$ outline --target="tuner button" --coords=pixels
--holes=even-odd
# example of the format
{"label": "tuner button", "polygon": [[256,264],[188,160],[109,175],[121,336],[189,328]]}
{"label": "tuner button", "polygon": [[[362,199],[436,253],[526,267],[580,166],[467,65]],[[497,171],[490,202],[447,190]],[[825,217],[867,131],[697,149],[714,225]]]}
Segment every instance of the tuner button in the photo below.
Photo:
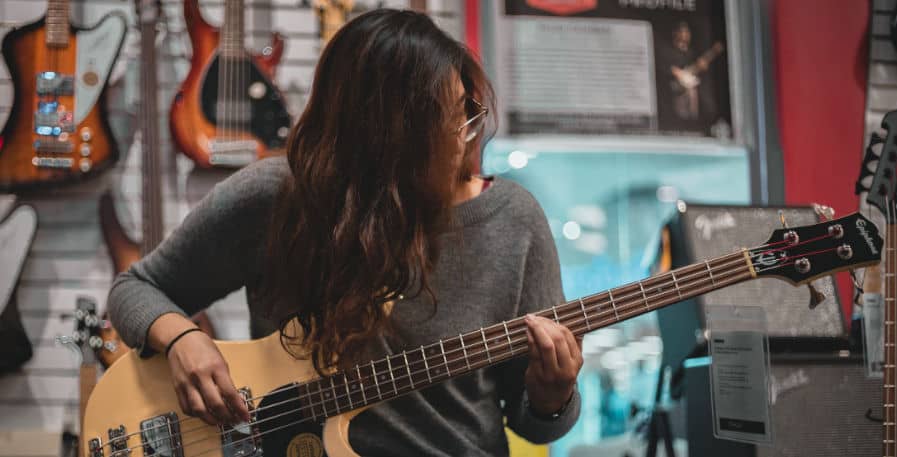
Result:
{"label": "tuner button", "polygon": [[839,224],[831,225],[828,229],[828,234],[834,238],[836,239],[840,239],[843,237],[844,233],[843,227]]}
{"label": "tuner button", "polygon": [[793,230],[785,233],[784,238],[784,240],[788,242],[790,244],[794,244],[798,243],[800,239],[798,234],[794,231]]}
{"label": "tuner button", "polygon": [[848,260],[848,259],[852,258],[853,254],[852,249],[849,245],[845,244],[837,247],[837,253],[840,258],[844,260]]}
{"label": "tuner button", "polygon": [[795,263],[795,267],[798,272],[802,274],[805,274],[809,272],[811,268],[811,264],[809,260],[805,258],[800,258]]}

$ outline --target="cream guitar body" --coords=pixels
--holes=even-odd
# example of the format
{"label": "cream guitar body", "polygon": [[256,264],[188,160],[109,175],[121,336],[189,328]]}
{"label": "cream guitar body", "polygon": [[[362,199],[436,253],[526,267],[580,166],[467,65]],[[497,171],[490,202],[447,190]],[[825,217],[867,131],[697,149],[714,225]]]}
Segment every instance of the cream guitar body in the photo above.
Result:
{"label": "cream guitar body", "polygon": [[[161,354],[148,359],[140,359],[133,350],[121,358],[104,374],[87,404],[81,435],[82,456],[114,456],[116,450],[130,449],[130,456],[205,456],[303,456],[358,457],[348,444],[348,422],[365,408],[360,408],[319,422],[310,420],[274,431],[270,429],[298,420],[296,415],[271,419],[275,407],[268,406],[280,402],[292,410],[300,407],[289,389],[274,395],[266,395],[284,386],[297,385],[317,377],[309,360],[296,360],[281,346],[278,332],[265,338],[246,342],[216,342],[229,367],[234,384],[246,398],[266,396],[264,400],[249,400],[255,426],[242,431],[209,426],[200,420],[188,416],[180,410],[166,359]],[[116,445],[116,436],[126,437]],[[178,437],[168,430],[179,430]],[[103,453],[92,453],[99,446]],[[253,434],[261,438],[253,439]]]}

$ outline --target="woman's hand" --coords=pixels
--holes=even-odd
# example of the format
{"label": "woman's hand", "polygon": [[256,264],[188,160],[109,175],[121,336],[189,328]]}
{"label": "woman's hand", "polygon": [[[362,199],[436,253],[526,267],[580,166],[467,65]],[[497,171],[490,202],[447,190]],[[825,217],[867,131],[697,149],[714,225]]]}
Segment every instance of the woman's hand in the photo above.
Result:
{"label": "woman's hand", "polygon": [[[249,412],[242,398],[237,391],[230,376],[228,367],[217,347],[209,336],[202,332],[194,331],[183,336],[174,343],[168,355],[169,366],[181,409],[187,414],[201,419],[211,425],[235,424],[249,420]],[[150,344],[155,348],[163,350],[171,341],[185,330],[196,326],[191,321],[177,314],[168,314],[159,318],[150,329]]]}
{"label": "woman's hand", "polygon": [[527,326],[527,333],[529,348],[529,365],[525,374],[525,382],[531,408],[537,413],[547,416],[555,413],[562,409],[572,397],[576,383],[577,376],[583,364],[581,342],[565,327],[547,319],[533,315],[527,315],[525,319]]}

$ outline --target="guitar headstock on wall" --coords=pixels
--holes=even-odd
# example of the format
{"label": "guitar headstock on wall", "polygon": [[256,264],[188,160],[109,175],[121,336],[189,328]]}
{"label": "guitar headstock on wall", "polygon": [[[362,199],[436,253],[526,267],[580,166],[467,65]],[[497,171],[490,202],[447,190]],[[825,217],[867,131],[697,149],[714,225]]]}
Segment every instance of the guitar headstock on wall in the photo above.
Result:
{"label": "guitar headstock on wall", "polygon": [[[856,195],[867,191],[866,202],[880,210],[885,216],[888,224],[897,223],[897,211],[895,211],[895,198],[897,198],[897,111],[891,111],[884,116],[881,124],[887,134],[883,137],[876,133],[872,134],[863,159],[859,176],[855,186]],[[864,182],[868,181],[871,175],[871,183],[867,186]],[[876,146],[880,145],[880,151],[876,153]]]}
{"label": "guitar headstock on wall", "polygon": [[349,14],[353,11],[355,4],[354,0],[312,0],[312,6],[316,13],[319,23],[319,37],[322,50],[329,41],[343,25],[347,22]]}

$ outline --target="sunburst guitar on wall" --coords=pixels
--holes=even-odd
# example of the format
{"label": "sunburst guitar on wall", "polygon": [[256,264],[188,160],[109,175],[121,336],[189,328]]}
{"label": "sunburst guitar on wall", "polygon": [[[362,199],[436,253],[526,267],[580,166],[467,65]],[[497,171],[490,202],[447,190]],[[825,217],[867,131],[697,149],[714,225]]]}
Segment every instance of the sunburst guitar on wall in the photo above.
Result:
{"label": "sunburst guitar on wall", "polygon": [[291,122],[284,98],[273,82],[276,67],[283,53],[283,39],[275,32],[270,46],[260,55],[252,55],[244,48],[244,0],[225,0],[225,20],[220,31],[207,23],[202,17],[197,0],[184,0],[184,14],[193,50],[190,72],[175,97],[170,113],[170,128],[177,147],[202,167],[241,167],[261,157],[281,153],[285,146]]}
{"label": "sunburst guitar on wall", "polygon": [[110,13],[90,29],[78,28],[69,23],[69,0],[49,0],[47,14],[38,21],[12,30],[5,37],[2,44],[2,52],[12,77],[14,98],[10,115],[0,137],[0,190],[17,190],[70,181],[96,173],[114,163],[118,154],[104,111],[104,89],[125,37],[127,26],[123,13]]}

